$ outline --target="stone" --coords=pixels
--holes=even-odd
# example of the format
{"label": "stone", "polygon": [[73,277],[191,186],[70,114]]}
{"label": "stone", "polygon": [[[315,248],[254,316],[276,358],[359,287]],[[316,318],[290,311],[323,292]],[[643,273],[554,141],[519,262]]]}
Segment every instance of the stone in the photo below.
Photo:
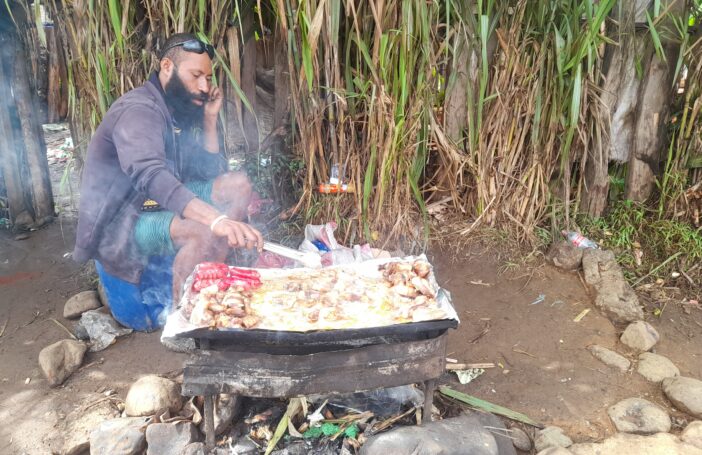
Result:
{"label": "stone", "polygon": [[595,306],[599,309],[611,320],[616,323],[625,323],[638,320],[643,318],[643,311],[641,307],[637,296],[631,287],[624,281],[620,282],[604,281],[598,290],[595,300]]}
{"label": "stone", "polygon": [[637,321],[628,325],[621,336],[620,341],[627,346],[635,350],[642,351],[648,351],[660,340],[660,336],[656,330],[648,323],[644,321]]}
{"label": "stone", "polygon": [[599,443],[587,443],[575,444],[569,448],[573,455],[664,455],[702,455],[702,451],[691,445],[683,442],[677,437],[669,433],[658,433],[654,435],[648,436],[623,433],[616,433],[615,435]]}
{"label": "stone", "polygon": [[671,427],[671,421],[667,412],[658,406],[644,399],[638,398],[628,398],[610,407],[607,412],[610,418],[618,431],[627,433],[644,434],[652,434],[662,432],[669,432]]}
{"label": "stone", "polygon": [[585,280],[595,295],[595,305],[610,319],[616,323],[625,323],[643,319],[643,312],[637,296],[625,279],[622,271],[611,251],[596,249],[586,249],[583,253],[582,262]]}
{"label": "stone", "polygon": [[50,387],[55,387],[61,384],[75,371],[79,368],[82,363],[87,347],[84,343],[75,340],[65,339],[44,348],[39,354],[38,361],[42,372],[49,382]]}
{"label": "stone", "polygon": [[204,443],[200,442],[195,442],[197,443],[192,443],[186,446],[183,450],[179,455],[208,455],[206,448]]}
{"label": "stone", "polygon": [[214,455],[259,455],[259,447],[252,439],[247,436],[243,436],[236,441],[231,447],[223,448],[219,448],[216,450]]}
{"label": "stone", "polygon": [[516,455],[516,452],[508,431],[500,418],[493,414],[485,412],[476,412],[469,415],[475,416],[485,429],[492,430],[492,434],[496,441],[499,455]]}
{"label": "stone", "polygon": [[[360,455],[408,455],[412,454],[431,455],[504,455],[517,454],[509,439],[503,438],[507,444],[499,445],[491,431],[485,428],[487,424],[478,417],[478,413],[466,413],[454,418],[445,419],[441,421],[429,422],[422,426],[400,427],[384,433],[370,437],[360,450]],[[501,428],[505,427],[493,416],[492,422],[498,422]]]}
{"label": "stone", "polygon": [[172,414],[176,414],[182,407],[182,398],[180,392],[180,386],[176,383],[168,379],[153,375],[149,375],[141,378],[134,383],[129,390],[125,402],[125,411],[127,416],[142,416],[155,415],[168,409]]}
{"label": "stone", "polygon": [[607,365],[618,369],[622,371],[627,371],[630,367],[631,363],[628,359],[616,352],[598,345],[592,345],[587,348],[590,353],[596,358]]}
{"label": "stone", "polygon": [[662,381],[662,385],[663,391],[668,399],[672,402],[675,407],[697,418],[702,418],[702,381],[692,378],[680,376],[677,377],[667,378]]}
{"label": "stone", "polygon": [[75,408],[56,423],[55,430],[51,432],[47,439],[51,453],[63,455],[81,455],[89,452],[90,440],[90,433],[100,425],[103,421],[119,417],[119,412],[115,405],[109,400],[104,400],[104,395],[95,393],[87,395],[81,403],[76,403]]}
{"label": "stone", "polygon": [[534,443],[537,452],[541,451],[549,447],[562,447],[567,448],[574,443],[563,431],[561,428],[554,426],[547,426],[547,427],[539,431],[536,436]]}
{"label": "stone", "polygon": [[702,421],[694,421],[688,424],[681,434],[681,440],[686,443],[696,447],[702,450]]}
{"label": "stone", "polygon": [[509,436],[511,437],[514,447],[522,451],[530,452],[532,447],[532,442],[530,438],[526,432],[519,428],[514,427],[509,430],[510,431]]}
{"label": "stone", "polygon": [[661,382],[664,378],[679,376],[681,371],[666,357],[656,354],[648,352],[645,352],[639,355],[639,362],[637,366],[637,372],[649,381],[654,382]]}
{"label": "stone", "polygon": [[579,269],[582,263],[583,253],[583,249],[577,247],[570,242],[565,240],[553,243],[546,254],[547,261],[556,267],[568,271],[574,271]]}
{"label": "stone", "polygon": [[125,418],[113,419],[102,422],[100,426],[91,433],[90,438],[90,455],[131,455],[140,454],[146,447],[145,430],[151,421],[151,417],[134,417],[130,418]]}
{"label": "stone", "polygon": [[573,453],[569,450],[565,448],[561,447],[553,447],[553,446],[545,449],[537,453],[539,454],[536,455],[573,455]]}
{"label": "stone", "polygon": [[147,455],[176,454],[180,453],[191,443],[198,442],[202,439],[200,433],[195,425],[189,421],[177,421],[170,423],[157,423],[149,425],[146,430]]}
{"label": "stone", "polygon": [[238,408],[239,400],[237,399],[237,395],[225,394],[220,394],[215,401],[214,416],[214,420],[215,434],[218,435],[223,433],[230,425]]}
{"label": "stone", "polygon": [[65,319],[72,319],[79,318],[84,312],[100,308],[102,305],[99,300],[98,292],[94,291],[84,291],[73,296],[65,302],[63,315]]}
{"label": "stone", "polygon": [[584,249],[582,259],[583,273],[586,284],[593,287],[599,284],[602,280],[602,274],[617,274],[617,269],[621,274],[621,269],[616,267],[616,258],[612,251],[600,249]]}

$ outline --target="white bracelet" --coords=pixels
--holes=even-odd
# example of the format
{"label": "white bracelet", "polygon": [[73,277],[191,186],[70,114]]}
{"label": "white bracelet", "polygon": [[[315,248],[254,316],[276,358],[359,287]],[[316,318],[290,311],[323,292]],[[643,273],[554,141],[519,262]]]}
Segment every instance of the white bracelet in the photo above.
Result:
{"label": "white bracelet", "polygon": [[227,215],[221,215],[214,219],[210,225],[210,230],[213,231],[214,231],[215,226],[221,221],[225,219],[229,219]]}

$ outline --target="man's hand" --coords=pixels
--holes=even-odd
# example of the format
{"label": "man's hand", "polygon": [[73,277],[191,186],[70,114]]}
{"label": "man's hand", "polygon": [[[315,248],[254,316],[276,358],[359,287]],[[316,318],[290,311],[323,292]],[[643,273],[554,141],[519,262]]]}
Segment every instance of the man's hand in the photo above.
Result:
{"label": "man's hand", "polygon": [[216,119],[217,115],[218,115],[223,103],[223,97],[222,92],[219,87],[212,86],[209,93],[209,97],[205,104],[204,109],[204,114],[206,118],[211,118]]}
{"label": "man's hand", "polygon": [[227,238],[229,246],[233,248],[242,248],[262,250],[263,244],[263,238],[259,231],[247,224],[229,219],[224,219],[214,225],[213,232],[217,236]]}
{"label": "man's hand", "polygon": [[211,153],[219,153],[219,139],[217,129],[217,118],[223,102],[223,96],[219,87],[212,86],[210,89],[208,101],[204,104],[204,111],[203,128],[204,134],[203,145],[206,150]]}

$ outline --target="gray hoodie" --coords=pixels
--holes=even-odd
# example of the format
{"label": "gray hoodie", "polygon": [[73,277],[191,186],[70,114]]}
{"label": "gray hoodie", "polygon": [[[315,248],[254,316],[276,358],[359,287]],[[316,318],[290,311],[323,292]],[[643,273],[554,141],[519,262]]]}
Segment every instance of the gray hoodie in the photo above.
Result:
{"label": "gray hoodie", "polygon": [[125,94],[113,103],[93,136],[89,145],[81,185],[81,197],[75,247],[73,257],[81,263],[91,259],[99,260],[107,272],[129,282],[138,283],[147,259],[139,254],[134,238],[134,228],[141,211],[142,204],[148,198],[155,200],[165,209],[181,216],[185,206],[196,196],[182,184],[191,180],[205,180],[213,178],[226,171],[226,161],[222,155],[207,152],[195,137],[191,128],[177,135],[173,118],[167,107],[157,74],[154,74],[144,85]]}

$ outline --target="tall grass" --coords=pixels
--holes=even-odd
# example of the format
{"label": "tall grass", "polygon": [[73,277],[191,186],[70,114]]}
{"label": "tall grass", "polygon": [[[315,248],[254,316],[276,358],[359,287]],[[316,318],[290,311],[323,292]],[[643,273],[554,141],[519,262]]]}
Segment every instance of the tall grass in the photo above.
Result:
{"label": "tall grass", "polygon": [[[274,2],[279,22],[288,38],[293,113],[297,127],[296,151],[304,157],[307,168],[307,183],[302,202],[307,208],[321,204],[317,219],[337,218],[343,224],[345,236],[389,241],[402,240],[421,245],[426,237],[422,216],[424,212],[423,173],[432,145],[436,140],[436,112],[442,42],[441,32],[443,8],[439,3],[414,1],[369,2],[332,0],[314,1]],[[320,196],[314,193],[315,185],[328,180],[331,166],[338,166],[345,181],[352,183],[356,190],[354,195]]]}
{"label": "tall grass", "polygon": [[[408,234],[421,245],[425,200],[434,192],[452,194],[454,203],[465,213],[491,225],[510,222],[522,238],[528,238],[554,202],[553,194],[560,194],[561,204],[568,207],[572,198],[572,170],[588,149],[596,146],[602,120],[597,101],[602,45],[605,41],[600,31],[615,1],[480,1],[474,4],[465,2],[373,1],[277,1],[291,50],[291,80],[296,90],[292,101],[299,131],[297,150],[306,158],[308,184],[305,202],[310,205],[321,199],[321,216],[335,216],[348,219],[347,230],[372,239],[377,232],[387,241],[406,240]],[[465,126],[465,141],[448,140],[439,115],[447,83],[455,83],[455,76],[447,74],[461,42],[470,47],[478,57],[478,78],[465,87],[469,106]],[[356,196],[314,196],[313,185],[327,179],[330,166],[338,163],[358,189]]]}
{"label": "tall grass", "polygon": [[[588,150],[601,146],[596,140],[601,134],[602,113],[598,99],[603,38],[600,32],[605,19],[614,5],[615,1],[587,2],[573,0],[560,2],[539,1],[503,2],[487,2],[479,12],[480,21],[475,23],[482,43],[493,27],[497,44],[494,59],[496,63],[489,75],[482,70],[478,89],[477,110],[471,123],[477,129],[468,152],[468,179],[474,182],[475,190],[466,201],[466,210],[472,209],[478,215],[485,211],[484,220],[490,224],[505,222],[518,226],[519,235],[530,236],[534,226],[542,220],[548,208],[561,203],[567,224],[571,199],[571,188],[582,188],[572,178],[575,163],[584,164]],[[483,67],[486,61],[484,43],[481,49]]]}
{"label": "tall grass", "polygon": [[[473,225],[509,226],[520,240],[533,239],[535,227],[550,216],[554,227],[568,226],[584,191],[583,172],[589,158],[604,153],[609,112],[602,107],[603,59],[606,46],[618,46],[615,0],[479,0],[475,2],[406,0],[271,0],[267,2],[232,0],[157,0],[49,1],[64,38],[71,63],[71,116],[81,138],[87,139],[112,101],[143,81],[156,62],[153,52],[169,33],[184,31],[194,32],[217,47],[217,80],[228,88],[232,101],[222,115],[227,127],[239,125],[241,107],[252,108],[240,89],[239,48],[244,39],[241,17],[253,14],[260,30],[269,29],[280,35],[287,48],[292,132],[290,144],[296,160],[302,163],[302,193],[297,208],[307,221],[338,220],[345,241],[374,240],[383,245],[396,244],[413,249],[424,247],[428,233],[427,203],[446,198]],[[670,148],[668,176],[675,174],[699,143],[696,118],[702,101],[697,103],[702,69],[695,45],[678,57],[677,70],[687,66],[692,76],[679,130]],[[456,89],[464,91],[466,105],[458,135],[446,133],[446,97]],[[332,167],[340,168],[342,178],[356,189],[352,194],[320,195],[314,188],[329,179]],[[650,39],[659,52],[663,44],[661,2],[656,2],[658,10],[649,15]],[[455,69],[466,54],[475,76],[460,78]],[[686,37],[685,23],[678,21],[671,26]],[[672,180],[661,181],[661,188],[671,188]]]}

